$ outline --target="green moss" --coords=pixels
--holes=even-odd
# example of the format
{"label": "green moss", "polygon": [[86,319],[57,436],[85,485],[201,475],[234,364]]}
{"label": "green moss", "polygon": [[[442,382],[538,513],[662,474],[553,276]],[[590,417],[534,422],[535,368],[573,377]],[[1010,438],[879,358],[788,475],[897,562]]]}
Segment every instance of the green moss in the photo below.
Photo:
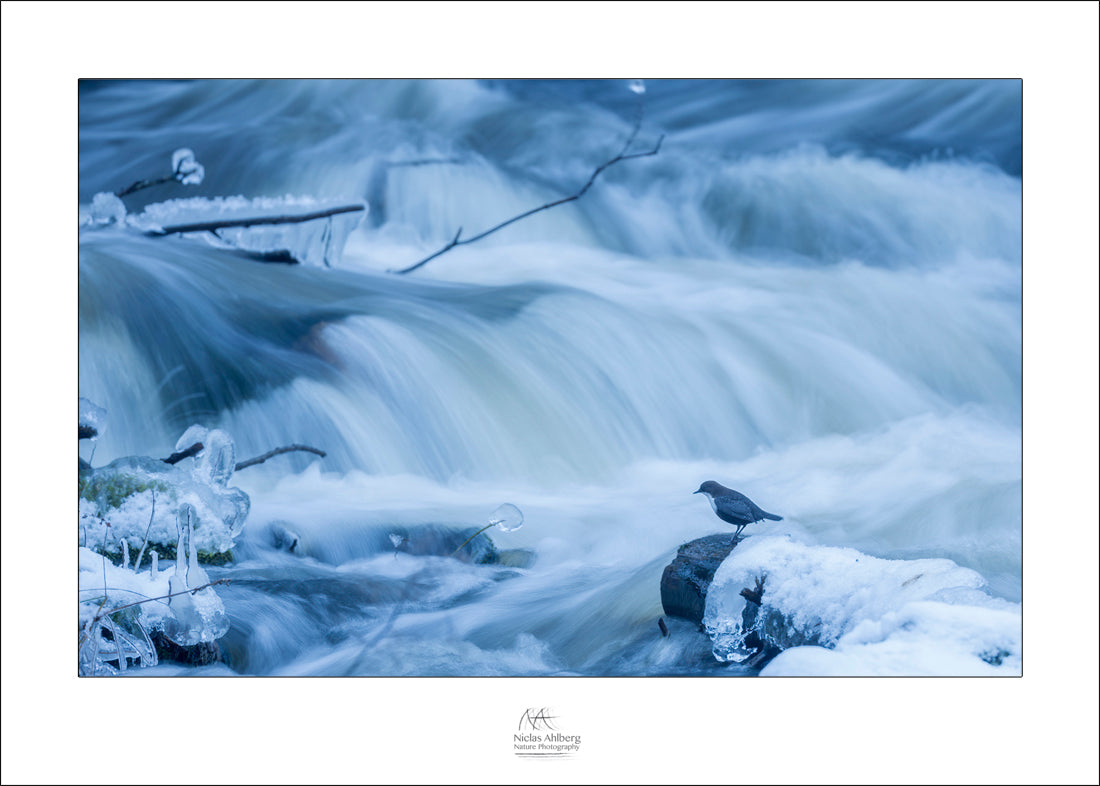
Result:
{"label": "green moss", "polygon": [[[148,570],[152,553],[156,553],[163,569],[163,563],[176,560],[176,544],[171,545],[149,542],[146,546],[142,562],[144,569]],[[218,552],[212,552],[200,549],[197,552],[197,557],[200,564],[216,567],[226,565],[233,561],[232,551]],[[121,552],[107,550],[105,553],[108,558],[117,563],[121,560]],[[137,553],[134,547],[130,549],[131,560],[136,559]]]}
{"label": "green moss", "polygon": [[96,504],[105,504],[108,509],[118,509],[129,496],[151,490],[164,493],[171,492],[171,487],[165,482],[146,479],[131,475],[116,473],[117,474],[84,476],[79,479],[79,496]]}
{"label": "green moss", "polygon": [[233,561],[233,556],[231,551],[219,552],[210,552],[198,549],[197,556],[200,563],[213,566],[221,566],[229,563]]}

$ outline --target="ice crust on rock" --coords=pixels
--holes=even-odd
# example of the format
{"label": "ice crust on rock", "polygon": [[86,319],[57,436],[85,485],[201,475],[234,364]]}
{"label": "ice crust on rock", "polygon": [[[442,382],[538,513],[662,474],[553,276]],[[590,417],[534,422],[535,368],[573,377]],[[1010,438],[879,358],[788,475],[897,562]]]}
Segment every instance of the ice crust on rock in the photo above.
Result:
{"label": "ice crust on rock", "polygon": [[[124,457],[91,471],[83,478],[80,505],[81,521],[86,530],[94,530],[97,519],[110,520],[112,543],[124,537],[134,552],[141,548],[147,531],[150,543],[173,544],[178,540],[176,513],[182,504],[190,505],[193,510],[193,535],[189,540],[199,550],[214,553],[228,552],[243,528],[250,508],[250,500],[242,490],[228,485],[233,471],[235,451],[232,440],[224,431],[193,427],[185,432],[178,445],[202,441],[206,447],[199,455],[172,465],[153,458],[136,456]],[[97,535],[87,531],[85,545],[98,544]]]}
{"label": "ice crust on rock", "polygon": [[[946,559],[890,560],[877,558],[849,548],[808,545],[782,537],[755,536],[740,544],[717,569],[707,595],[703,622],[717,659],[740,662],[751,656],[753,649],[746,645],[746,637],[752,632],[784,650],[761,674],[938,674],[942,675],[1014,673],[1020,672],[1021,632],[1020,606],[982,592],[985,581],[978,573]],[[757,577],[765,577],[761,607],[750,630],[742,628],[742,612],[749,601],[740,595],[742,588],[754,588]]]}
{"label": "ice crust on rock", "polygon": [[113,223],[120,224],[125,223],[127,212],[125,205],[119,197],[109,192],[101,192],[94,195],[90,211],[90,223],[104,225]]}
{"label": "ice crust on rock", "polygon": [[[212,586],[193,594],[187,591],[210,583],[205,571],[198,563],[194,542],[185,536],[178,538],[177,560],[161,571],[154,555],[148,570],[133,570],[85,547],[78,547],[79,621],[82,628],[88,628],[96,614],[116,608],[130,607],[102,619],[102,624],[121,639],[123,659],[129,657],[144,666],[157,665],[156,654],[145,635],[158,630],[181,647],[217,640],[229,630],[229,620],[222,602]],[[87,674],[115,673],[116,669],[104,664],[118,658],[118,652],[109,641],[95,648],[87,640],[81,648],[81,671]],[[185,503],[175,514],[185,519],[193,513]],[[163,597],[177,592],[184,593],[171,598]],[[96,629],[91,635],[101,635]]]}
{"label": "ice crust on rock", "polygon": [[163,628],[166,636],[183,647],[216,640],[228,631],[229,623],[223,604],[212,587],[207,587],[197,592],[187,592],[209,583],[209,577],[198,562],[194,534],[195,509],[187,502],[177,509],[177,556],[169,578],[169,594],[174,595],[167,600],[172,614],[164,619]]}

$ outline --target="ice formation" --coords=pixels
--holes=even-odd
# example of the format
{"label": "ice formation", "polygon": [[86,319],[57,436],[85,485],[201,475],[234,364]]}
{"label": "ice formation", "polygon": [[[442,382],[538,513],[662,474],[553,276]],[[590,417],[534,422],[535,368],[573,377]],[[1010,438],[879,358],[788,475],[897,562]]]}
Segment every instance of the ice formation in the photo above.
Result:
{"label": "ice formation", "polygon": [[125,221],[127,213],[126,207],[120,198],[111,192],[101,192],[94,195],[91,206],[90,221],[94,224],[104,225],[114,223],[121,224]]}
{"label": "ice formation", "polygon": [[[207,230],[195,234],[212,243],[226,245],[261,254],[282,254],[303,264],[315,266],[332,266],[338,264],[349,235],[358,225],[367,211],[366,205],[357,202],[363,209],[295,223],[264,224],[218,228],[214,238]],[[131,222],[145,231],[160,231],[168,227],[210,222],[279,217],[299,217],[349,205],[347,201],[335,200],[318,200],[308,197],[248,198],[241,196],[180,199],[151,204]]]}
{"label": "ice formation", "polygon": [[198,185],[203,182],[205,171],[203,165],[198,163],[192,150],[182,147],[174,152],[172,158],[172,168],[177,180],[184,185]]}
{"label": "ice formation", "polygon": [[176,561],[162,572],[154,551],[149,571],[130,570],[125,559],[117,565],[105,556],[85,547],[78,548],[79,620],[82,631],[79,646],[79,667],[82,675],[108,674],[126,670],[128,665],[146,667],[157,665],[157,655],[149,634],[159,631],[181,647],[217,640],[227,632],[230,624],[223,605],[213,587],[190,592],[210,582],[209,578],[198,562],[193,534],[194,508],[185,502],[176,512],[178,527]]}
{"label": "ice formation", "polygon": [[201,443],[205,447],[197,455],[183,462],[191,462],[192,472],[197,481],[217,487],[226,487],[233,472],[236,462],[235,443],[227,433],[219,429],[209,430],[200,425],[192,425],[181,436],[175,447],[175,452],[182,452],[196,443]]}
{"label": "ice formation", "polygon": [[198,562],[194,536],[195,509],[186,502],[177,509],[177,556],[169,579],[170,597],[167,601],[172,614],[164,618],[163,627],[166,636],[183,647],[216,640],[227,632],[229,623],[224,607],[212,587],[207,587],[197,592],[187,592],[209,584],[209,577]]}
{"label": "ice formation", "polygon": [[518,530],[524,524],[524,518],[522,513],[518,507],[509,503],[504,503],[497,508],[491,515],[488,522],[503,532],[507,532]]}
{"label": "ice formation", "polygon": [[[926,674],[951,675],[1019,672],[1021,647],[1020,606],[983,593],[984,579],[976,572],[946,559],[890,560],[876,558],[853,549],[807,545],[782,537],[756,536],[739,545],[719,567],[707,595],[704,623],[717,659],[742,662],[754,651],[745,641],[751,632],[784,651],[761,672],[765,674]],[[765,583],[759,612],[749,630],[744,629],[742,613],[747,603],[740,590],[753,587],[759,577]]]}
{"label": "ice formation", "polygon": [[[233,441],[223,431],[192,427],[181,437],[180,444],[186,447],[196,442],[204,442],[204,450],[196,456],[173,465],[148,457],[124,457],[89,472],[81,479],[80,516],[85,524],[101,519],[110,520],[112,541],[125,538],[132,549],[140,549],[148,533],[149,542],[155,544],[175,544],[177,540],[176,512],[181,504],[189,504],[194,511],[192,544],[199,550],[213,554],[229,551],[243,527],[251,505],[245,492],[228,485],[234,466]],[[85,545],[99,542],[90,532]]]}

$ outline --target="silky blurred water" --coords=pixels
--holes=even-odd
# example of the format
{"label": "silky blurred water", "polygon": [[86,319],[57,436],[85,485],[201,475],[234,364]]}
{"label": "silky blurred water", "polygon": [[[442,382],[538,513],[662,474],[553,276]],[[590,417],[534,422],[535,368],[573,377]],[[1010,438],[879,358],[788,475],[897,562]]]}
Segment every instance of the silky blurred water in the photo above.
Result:
{"label": "silky blurred water", "polygon": [[[173,150],[189,146],[207,170],[200,187],[165,185],[126,197],[128,211],[178,196],[299,196],[370,204],[337,266],[268,265],[199,241],[110,229],[83,231],[80,246],[80,394],[108,410],[93,464],[130,454],[165,455],[192,422],[229,432],[243,458],[295,441],[323,448],[326,458],[292,453],[233,475],[253,503],[236,564],[216,572],[236,580],[221,593],[234,624],[225,644],[237,672],[275,674],[624,674],[721,673],[686,629],[661,639],[659,577],[681,542],[726,528],[692,491],[709,478],[740,490],[785,521],[750,528],[895,559],[945,557],[981,573],[994,596],[1021,600],[1021,234],[1020,83],[1016,81],[649,81],[640,98],[625,82],[274,81],[82,82],[80,94],[80,201],[164,171]],[[430,524],[481,527],[504,501],[523,510],[523,529],[490,533],[498,548],[532,550],[535,562],[520,568],[477,566],[379,549],[392,527]],[[391,274],[444,246],[461,226],[466,238],[537,205],[570,195],[623,146],[640,118],[633,151],[661,150],[608,168],[581,200],[539,213],[404,276]],[[270,544],[273,521],[301,536],[294,556]]]}

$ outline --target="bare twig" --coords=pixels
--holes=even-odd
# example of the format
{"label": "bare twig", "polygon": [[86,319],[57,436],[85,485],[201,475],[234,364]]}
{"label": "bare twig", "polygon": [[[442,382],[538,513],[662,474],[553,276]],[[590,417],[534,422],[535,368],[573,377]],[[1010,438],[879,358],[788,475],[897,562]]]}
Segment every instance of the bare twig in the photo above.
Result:
{"label": "bare twig", "polygon": [[140,180],[135,182],[129,186],[116,192],[115,195],[121,198],[142,189],[174,181],[178,179],[178,173],[175,173],[158,179]]}
{"label": "bare twig", "polygon": [[323,458],[327,455],[324,451],[309,446],[298,444],[292,444],[287,446],[276,448],[262,455],[237,463],[234,468],[234,471],[239,471],[245,468],[265,462],[268,459],[281,454],[296,451],[303,451],[313,453]]}
{"label": "bare twig", "polygon": [[[295,451],[311,452],[323,458],[327,455],[324,451],[310,446],[295,443],[290,445],[273,449],[262,455],[237,463],[234,467],[234,471],[239,471],[245,468],[262,463],[277,455]],[[173,465],[186,458],[195,456],[204,449],[203,443],[197,442],[185,449],[174,453],[161,461]]]}
{"label": "bare twig", "polygon": [[107,578],[106,565],[107,561],[106,556],[106,545],[108,532],[111,525],[109,521],[100,519],[105,526],[103,542],[101,546],[101,556],[104,584],[106,588]]}
{"label": "bare twig", "polygon": [[195,232],[215,232],[220,229],[226,228],[299,223],[345,213],[361,211],[365,209],[362,204],[342,206],[295,216],[265,216],[237,219],[229,219],[196,223],[165,226],[148,234],[156,236]]}
{"label": "bare twig", "polygon": [[463,542],[450,556],[455,556],[466,545],[470,542],[478,535],[493,526],[499,522],[493,521],[488,524],[477,531]]}
{"label": "bare twig", "polygon": [[588,180],[579,191],[568,197],[547,203],[511,218],[475,236],[460,241],[461,228],[447,245],[429,256],[412,265],[402,269],[387,271],[398,274],[408,274],[455,247],[475,242],[513,223],[547,209],[579,199],[586,193],[600,174],[609,167],[621,161],[656,155],[659,151],[664,135],[660,136],[652,150],[644,152],[626,154],[635,139],[641,124],[640,113],[630,136],[618,155],[596,168]]}
{"label": "bare twig", "polygon": [[149,522],[142,546],[140,550],[133,568],[135,574],[138,572],[143,555],[149,539],[149,535],[155,514],[155,505],[156,499],[155,490],[151,490],[152,500],[152,507]]}

